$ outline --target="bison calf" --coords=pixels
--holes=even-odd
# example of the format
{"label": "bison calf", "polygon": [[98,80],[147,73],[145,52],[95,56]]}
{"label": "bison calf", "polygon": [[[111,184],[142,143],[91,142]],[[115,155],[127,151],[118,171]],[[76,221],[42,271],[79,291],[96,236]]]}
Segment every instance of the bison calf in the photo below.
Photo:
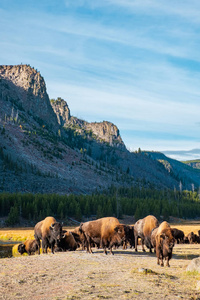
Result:
{"label": "bison calf", "polygon": [[77,244],[72,233],[68,231],[63,231],[63,235],[61,239],[60,240],[56,242],[56,247],[55,251],[75,251],[77,248]]}
{"label": "bison calf", "polygon": [[31,254],[36,252],[38,249],[38,245],[36,240],[35,239],[33,240],[27,240],[23,243],[21,243],[18,247],[18,252],[22,255],[24,253],[28,253],[28,255],[32,255]]}

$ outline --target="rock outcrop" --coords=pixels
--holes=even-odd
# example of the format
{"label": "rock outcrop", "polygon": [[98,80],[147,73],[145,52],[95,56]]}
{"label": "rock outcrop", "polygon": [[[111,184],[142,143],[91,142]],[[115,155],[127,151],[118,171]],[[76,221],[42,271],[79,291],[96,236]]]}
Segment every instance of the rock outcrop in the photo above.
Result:
{"label": "rock outcrop", "polygon": [[50,103],[49,97],[46,91],[46,87],[45,82],[43,78],[38,71],[32,68],[28,65],[20,65],[10,66],[2,65],[0,68],[0,89],[2,101],[9,101],[9,100],[22,109],[39,120],[51,126],[52,128],[57,126],[57,120]]}
{"label": "rock outcrop", "polygon": [[58,123],[62,126],[69,122],[70,118],[70,111],[68,106],[66,102],[61,98],[56,99],[58,100],[51,99],[51,105],[57,117]]}
{"label": "rock outcrop", "polygon": [[103,143],[103,142],[108,144],[113,147],[117,147],[125,150],[125,146],[120,135],[119,130],[116,125],[112,123],[107,121],[99,122],[94,122],[90,123],[72,116],[70,115],[70,111],[68,106],[66,102],[61,98],[57,98],[57,100],[52,99],[51,104],[56,115],[57,115],[57,119],[59,124],[64,127],[71,128],[75,129],[79,134],[83,134],[88,131],[90,137],[92,137],[99,142]]}

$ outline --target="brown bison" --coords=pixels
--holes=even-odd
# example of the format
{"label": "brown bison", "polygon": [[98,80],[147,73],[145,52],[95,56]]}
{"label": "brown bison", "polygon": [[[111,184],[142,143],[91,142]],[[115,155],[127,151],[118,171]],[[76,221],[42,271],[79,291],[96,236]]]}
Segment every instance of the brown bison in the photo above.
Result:
{"label": "brown bison", "polygon": [[63,230],[61,239],[56,242],[56,247],[55,251],[75,251],[77,248],[77,244],[72,233],[69,231],[67,231]]}
{"label": "brown bison", "polygon": [[51,217],[46,217],[45,219],[39,222],[35,225],[34,232],[34,236],[37,242],[38,246],[38,254],[40,254],[40,240],[42,240],[42,248],[43,252],[47,253],[47,249],[48,247],[51,248],[51,252],[54,253],[54,248],[56,241],[60,240],[62,236],[62,226],[60,223],[56,222],[55,218]]}
{"label": "brown bison", "polygon": [[134,229],[134,226],[132,225],[127,225],[127,229],[126,236],[125,240],[123,244],[123,249],[127,249],[127,244],[131,245],[130,246],[130,248],[135,247]]}
{"label": "brown bison", "polygon": [[77,227],[72,230],[71,231],[72,234],[76,242],[78,247],[80,247],[83,251],[86,247],[86,239],[84,233],[80,230],[80,226]]}
{"label": "brown bison", "polygon": [[190,244],[195,243],[196,239],[195,234],[192,232],[190,232],[187,236],[188,239]]}
{"label": "brown bison", "polygon": [[36,240],[35,239],[33,240],[26,240],[25,242],[18,245],[18,252],[22,255],[24,253],[28,253],[28,255],[32,255],[31,254],[36,252],[38,249],[38,245]]}
{"label": "brown bison", "polygon": [[200,241],[200,236],[195,234],[195,243],[198,243],[199,245]]}
{"label": "brown bison", "polygon": [[171,228],[172,232],[172,233],[174,237],[177,242],[177,244],[181,243],[179,242],[184,243],[184,238],[185,236],[183,231],[176,228]]}
{"label": "brown bison", "polygon": [[135,245],[135,251],[137,251],[138,239],[139,238],[141,238],[142,250],[145,251],[144,246],[145,243],[146,247],[150,249],[150,253],[151,252],[153,251],[151,249],[153,248],[151,242],[151,233],[153,229],[159,226],[159,222],[158,222],[157,218],[151,215],[148,215],[148,216],[144,218],[137,221],[134,226]]}
{"label": "brown bison", "polygon": [[[166,265],[169,267],[169,261],[172,257],[172,251],[174,246],[175,240],[175,239],[173,236],[172,231],[169,224],[165,221],[161,223],[159,227],[154,229],[152,232],[151,237],[151,242],[153,246],[156,251],[157,260],[157,264],[160,264],[161,266],[164,266],[163,259],[164,257],[167,261]],[[161,265],[160,263],[160,259],[161,261]]]}
{"label": "brown bison", "polygon": [[194,232],[190,232],[187,237],[190,244],[195,243],[200,243],[200,238],[199,233],[200,233],[198,230],[198,235],[193,233]]}
{"label": "brown bison", "polygon": [[189,241],[190,244],[196,243],[200,243],[200,236],[196,234],[195,234],[192,232],[190,232],[187,237]]}
{"label": "brown bison", "polygon": [[87,252],[92,253],[91,244],[92,242],[98,245],[100,245],[100,247],[104,249],[104,253],[107,254],[107,252],[106,248],[108,248],[109,249],[111,254],[113,254],[112,249],[113,246],[118,246],[122,244],[125,239],[127,230],[127,226],[119,223],[118,219],[117,219],[113,217],[107,217],[99,219],[92,221],[90,221],[83,223],[80,224],[80,230],[84,233],[86,240]]}

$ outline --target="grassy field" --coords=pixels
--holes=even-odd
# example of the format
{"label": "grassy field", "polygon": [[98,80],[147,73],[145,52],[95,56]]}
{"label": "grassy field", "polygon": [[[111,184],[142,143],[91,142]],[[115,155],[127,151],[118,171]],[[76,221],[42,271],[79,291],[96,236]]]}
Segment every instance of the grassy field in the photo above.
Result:
{"label": "grassy field", "polygon": [[[114,250],[114,255],[105,255],[102,250],[94,249],[94,254],[89,254],[84,251],[79,250],[68,252],[27,256],[21,256],[13,258],[6,258],[0,259],[0,299],[29,299],[38,300],[47,299],[54,300],[69,299],[73,300],[80,299],[149,299],[153,300],[162,299],[181,299],[200,300],[200,274],[193,272],[187,272],[186,269],[191,260],[200,255],[200,244],[177,244],[173,250],[173,257],[170,263],[170,268],[158,266],[155,254],[147,252],[143,253],[140,245],[137,253],[131,249],[124,250],[120,249]],[[22,228],[16,229],[8,228],[0,230],[0,240],[9,241],[22,241],[28,238],[33,238],[33,228]],[[195,233],[200,229],[200,224],[196,223],[189,224],[171,224],[171,226],[182,230],[187,234],[192,231]]]}
{"label": "grassy field", "polygon": [[[34,237],[34,228],[0,228],[0,240],[7,241],[24,241],[27,239],[33,239]],[[192,230],[196,235],[198,232],[199,229],[200,231],[200,221],[189,222],[191,223],[186,222],[177,224],[175,223],[171,223],[170,226],[182,230],[185,234],[186,235],[190,233]],[[75,227],[64,227],[65,230],[71,230]]]}
{"label": "grassy field", "polygon": [[66,252],[28,256],[23,256],[15,258],[5,258],[0,260],[0,299],[25,299],[41,300],[46,299],[55,300],[68,299],[72,300],[105,299],[149,299],[153,300],[162,299],[172,300],[181,299],[200,300],[200,274],[193,272],[187,272],[186,269],[191,259],[198,256],[200,252],[200,245],[186,245],[180,244],[174,246],[173,257],[170,263],[170,268],[157,266],[155,253],[143,253],[139,245],[137,254],[134,250],[129,249],[125,250],[118,249],[114,251],[114,255],[105,255],[102,250],[94,250],[94,254],[89,254],[84,251],[77,250],[70,252]]}

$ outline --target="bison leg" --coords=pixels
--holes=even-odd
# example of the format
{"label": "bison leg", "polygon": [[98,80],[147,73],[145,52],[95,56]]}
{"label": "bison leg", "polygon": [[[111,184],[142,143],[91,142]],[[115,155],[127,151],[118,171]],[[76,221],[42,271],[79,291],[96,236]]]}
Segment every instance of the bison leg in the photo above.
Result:
{"label": "bison leg", "polygon": [[159,257],[157,257],[157,264],[160,265]]}
{"label": "bison leg", "polygon": [[39,256],[40,254],[40,239],[36,238],[37,248]]}
{"label": "bison leg", "polygon": [[135,235],[135,251],[137,252],[138,239],[138,235]]}
{"label": "bison leg", "polygon": [[164,266],[163,257],[161,254],[161,264],[159,264],[163,267]]}
{"label": "bison leg", "polygon": [[113,251],[112,250],[112,245],[109,250],[110,250],[110,254],[114,255]]}
{"label": "bison leg", "polygon": [[87,252],[89,253],[93,253],[91,247],[91,240],[90,236],[86,235],[86,244]]}
{"label": "bison leg", "polygon": [[145,248],[144,247],[144,240],[145,239],[141,238],[142,247],[142,251],[145,252],[146,252]]}
{"label": "bison leg", "polygon": [[51,245],[51,253],[54,254],[54,247],[55,243],[52,242]]}
{"label": "bison leg", "polygon": [[101,239],[100,245],[102,246],[100,247],[104,249],[104,254],[108,255],[107,254],[106,246],[107,246],[104,239]]}
{"label": "bison leg", "polygon": [[168,258],[167,256],[166,261],[167,259],[166,266],[170,267],[169,262],[169,256]]}
{"label": "bison leg", "polygon": [[42,250],[43,254],[46,253],[47,255],[48,241],[46,239],[42,239]]}
{"label": "bison leg", "polygon": [[123,250],[126,250],[127,248],[127,241],[124,241],[123,244]]}

